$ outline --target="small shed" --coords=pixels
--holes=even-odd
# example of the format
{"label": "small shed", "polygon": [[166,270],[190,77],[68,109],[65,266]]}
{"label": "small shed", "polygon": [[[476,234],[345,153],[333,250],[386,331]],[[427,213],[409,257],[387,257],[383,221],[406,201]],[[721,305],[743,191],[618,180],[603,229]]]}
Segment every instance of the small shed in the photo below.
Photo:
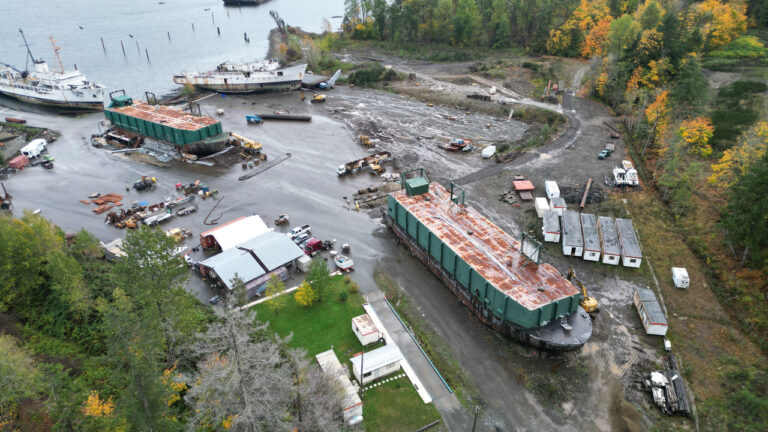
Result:
{"label": "small shed", "polygon": [[601,256],[601,251],[600,240],[597,229],[597,221],[595,215],[583,213],[579,216],[581,217],[582,232],[584,243],[583,259],[589,261],[599,261]]}
{"label": "small shed", "polygon": [[544,213],[543,222],[543,229],[544,240],[547,242],[552,242],[559,243],[561,235],[560,224],[560,220],[557,212],[553,211],[549,211]]}
{"label": "small shed", "polygon": [[621,252],[618,237],[613,219],[605,216],[600,216],[598,219],[598,224],[601,248],[602,252],[602,261],[604,264],[615,265],[619,265],[620,256]]}
{"label": "small shed", "polygon": [[622,264],[627,267],[640,268],[642,257],[642,253],[640,248],[638,239],[631,220],[618,218],[616,220],[616,227],[621,249]]}
{"label": "small shed", "polygon": [[532,200],[533,196],[531,192],[534,190],[534,186],[530,181],[526,180],[513,180],[513,187],[515,191],[519,192],[520,196],[522,200]]}
{"label": "small shed", "polygon": [[19,170],[24,168],[25,166],[29,164],[29,160],[26,156],[22,155],[18,155],[12,159],[8,162],[9,167]]}
{"label": "small shed", "polygon": [[346,423],[351,426],[361,423],[363,420],[363,408],[362,401],[359,397],[357,387],[349,380],[348,370],[342,366],[333,350],[328,350],[315,356],[321,370],[328,378],[336,381],[337,387],[343,391],[343,418]]}
{"label": "small shed", "polygon": [[563,242],[562,246],[564,255],[581,257],[583,253],[583,249],[584,245],[583,240],[579,213],[572,210],[565,210],[563,213],[562,236]]}
{"label": "small shed", "polygon": [[550,209],[557,212],[559,216],[562,216],[563,212],[563,211],[567,210],[567,205],[564,198],[560,197],[558,197],[550,199]]}
{"label": "small shed", "polygon": [[352,329],[360,342],[364,346],[375,342],[380,339],[381,335],[375,324],[367,313],[362,315],[352,318]]}
{"label": "small shed", "polygon": [[647,334],[664,336],[668,329],[668,323],[654,292],[647,288],[642,288],[636,287],[633,297],[633,300]]}
{"label": "small shed", "polygon": [[544,182],[546,194],[548,199],[559,198],[560,196],[560,192],[556,182],[554,181],[549,180]]}
{"label": "small shed", "polygon": [[[363,353],[351,358],[353,373],[358,382],[364,385],[378,379],[396,372],[400,369],[400,364],[403,358],[402,354],[396,344],[391,344],[379,348],[367,353]],[[362,381],[361,378],[361,367],[362,369]]]}
{"label": "small shed", "polygon": [[311,265],[312,260],[311,259],[308,255],[305,255],[297,259],[297,266],[300,271],[304,272],[308,272]]}
{"label": "small shed", "polygon": [[485,158],[491,158],[496,152],[496,146],[490,145],[491,146],[486,146],[482,151],[482,157]]}
{"label": "small shed", "polygon": [[686,269],[684,268],[674,267],[672,268],[673,280],[677,288],[688,288],[690,283],[690,279]]}
{"label": "small shed", "polygon": [[542,197],[536,197],[535,200],[535,209],[537,214],[539,218],[543,218],[544,217],[544,213],[548,212],[550,210],[549,203],[548,203],[546,198]]}

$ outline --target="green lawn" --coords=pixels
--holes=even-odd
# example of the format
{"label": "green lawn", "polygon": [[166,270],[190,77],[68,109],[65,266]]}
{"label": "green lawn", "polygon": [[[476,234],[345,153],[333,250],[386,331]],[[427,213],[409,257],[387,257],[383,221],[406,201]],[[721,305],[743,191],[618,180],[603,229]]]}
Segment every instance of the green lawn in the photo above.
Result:
{"label": "green lawn", "polygon": [[363,416],[366,430],[371,432],[380,431],[413,431],[442,418],[433,404],[425,404],[406,376],[365,391],[363,397]]}
{"label": "green lawn", "polygon": [[277,316],[269,308],[266,302],[255,306],[257,312],[256,319],[262,322],[268,322],[271,330],[284,337],[293,334],[289,346],[305,349],[312,359],[317,354],[331,349],[331,345],[342,364],[348,363],[349,358],[354,354],[362,351],[362,347],[352,330],[351,318],[364,314],[363,299],[359,294],[350,294],[344,302],[339,301],[338,292],[345,287],[343,277],[337,276],[332,279],[335,286],[334,293],[320,303],[316,303],[310,307],[303,307],[297,304],[294,297],[295,291],[289,294],[290,299]]}

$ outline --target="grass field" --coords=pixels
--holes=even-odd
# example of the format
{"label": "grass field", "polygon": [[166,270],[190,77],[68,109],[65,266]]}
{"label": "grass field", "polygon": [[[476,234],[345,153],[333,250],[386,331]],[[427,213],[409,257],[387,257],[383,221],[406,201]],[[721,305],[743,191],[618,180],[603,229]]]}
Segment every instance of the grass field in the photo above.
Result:
{"label": "grass field", "polygon": [[[316,303],[310,307],[303,307],[296,303],[293,293],[289,294],[290,298],[277,315],[270,310],[266,302],[256,306],[256,320],[269,323],[269,329],[284,337],[293,334],[289,343],[291,347],[304,349],[310,358],[332,347],[342,365],[349,366],[349,358],[364,349],[351,329],[351,319],[364,313],[362,296],[351,292],[345,301],[340,301],[338,293],[348,288],[342,276],[333,277],[333,294],[320,303]],[[434,405],[424,403],[408,379],[404,377],[366,391],[363,398],[364,422],[367,431],[412,431],[441,418]],[[365,348],[366,353],[380,345],[370,345]]]}

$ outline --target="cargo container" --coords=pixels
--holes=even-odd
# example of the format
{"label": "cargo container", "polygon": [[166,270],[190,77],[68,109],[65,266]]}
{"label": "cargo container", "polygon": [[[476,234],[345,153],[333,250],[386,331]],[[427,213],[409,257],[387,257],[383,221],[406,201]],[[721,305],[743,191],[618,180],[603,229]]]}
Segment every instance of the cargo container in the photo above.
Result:
{"label": "cargo container", "polygon": [[591,337],[592,327],[590,318],[579,306],[581,292],[563,277],[556,268],[547,263],[534,264],[520,253],[520,243],[472,208],[464,205],[463,192],[457,193],[452,184],[451,191],[436,183],[430,183],[423,171],[411,178],[412,172],[401,173],[402,190],[389,194],[387,207],[381,209],[385,222],[409,250],[423,263],[484,323],[517,341],[547,350],[558,351],[572,350],[581,346]]}

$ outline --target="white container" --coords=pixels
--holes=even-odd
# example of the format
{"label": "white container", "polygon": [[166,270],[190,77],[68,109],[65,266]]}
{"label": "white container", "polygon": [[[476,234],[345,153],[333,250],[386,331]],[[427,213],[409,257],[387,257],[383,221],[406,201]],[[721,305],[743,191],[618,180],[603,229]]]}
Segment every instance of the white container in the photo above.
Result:
{"label": "white container", "polygon": [[677,288],[688,288],[689,286],[690,280],[686,269],[684,268],[672,267],[673,280]]}
{"label": "white container", "polygon": [[535,207],[537,214],[539,218],[543,218],[545,213],[549,211],[550,211],[549,203],[548,203],[546,198],[542,197],[538,197],[536,198],[535,199]]}
{"label": "white container", "polygon": [[496,146],[491,145],[486,147],[482,150],[482,157],[485,158],[491,158],[496,152]]}
{"label": "white container", "polygon": [[554,181],[545,181],[544,183],[547,196],[548,199],[556,198],[560,197],[560,192],[556,182]]}
{"label": "white container", "polygon": [[34,139],[20,150],[21,154],[31,159],[38,157],[45,149],[48,142],[44,139]]}

